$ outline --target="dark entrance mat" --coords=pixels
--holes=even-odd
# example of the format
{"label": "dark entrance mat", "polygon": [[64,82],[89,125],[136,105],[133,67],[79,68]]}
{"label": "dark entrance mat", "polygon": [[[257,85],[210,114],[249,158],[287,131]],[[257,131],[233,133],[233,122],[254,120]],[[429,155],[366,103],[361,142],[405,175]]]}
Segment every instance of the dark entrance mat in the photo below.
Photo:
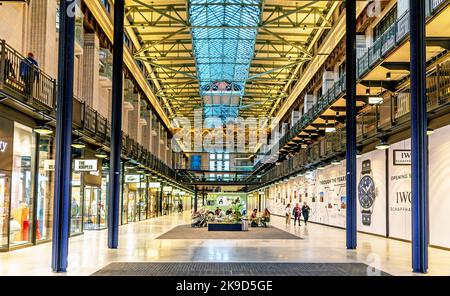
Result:
{"label": "dark entrance mat", "polygon": [[249,227],[247,231],[208,231],[207,227],[199,228],[194,228],[189,225],[181,225],[172,229],[158,237],[155,239],[258,239],[262,240],[275,239],[301,239],[300,237],[274,227]]}
{"label": "dark entrance mat", "polygon": [[198,263],[194,262],[190,263],[141,263],[112,263],[100,270],[94,273],[93,276],[356,276],[379,275],[388,276],[389,274],[383,272],[375,273],[368,265],[361,263],[214,263],[216,262],[208,263],[204,262]]}

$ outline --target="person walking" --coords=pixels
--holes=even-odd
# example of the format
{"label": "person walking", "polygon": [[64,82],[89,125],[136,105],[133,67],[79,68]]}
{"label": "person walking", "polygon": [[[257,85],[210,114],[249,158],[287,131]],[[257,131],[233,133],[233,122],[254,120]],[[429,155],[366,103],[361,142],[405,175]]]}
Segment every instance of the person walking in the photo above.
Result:
{"label": "person walking", "polygon": [[296,205],[293,210],[294,220],[294,227],[296,224],[297,219],[298,221],[298,225],[301,226],[300,223],[301,212],[302,208],[300,207],[298,203],[296,203]]}
{"label": "person walking", "polygon": [[288,204],[287,205],[285,209],[286,221],[286,225],[290,225],[291,215],[291,207],[290,203]]}
{"label": "person walking", "polygon": [[23,59],[20,64],[20,76],[23,81],[24,85],[24,91],[27,96],[32,96],[33,94],[33,86],[35,82],[35,80],[39,80],[38,73],[38,67],[39,67],[38,63],[34,57],[34,54],[31,52],[29,52],[26,58]]}
{"label": "person walking", "polygon": [[301,210],[304,220],[305,224],[306,227],[307,224],[307,220],[308,222],[310,212],[310,208],[305,201],[304,204]]}

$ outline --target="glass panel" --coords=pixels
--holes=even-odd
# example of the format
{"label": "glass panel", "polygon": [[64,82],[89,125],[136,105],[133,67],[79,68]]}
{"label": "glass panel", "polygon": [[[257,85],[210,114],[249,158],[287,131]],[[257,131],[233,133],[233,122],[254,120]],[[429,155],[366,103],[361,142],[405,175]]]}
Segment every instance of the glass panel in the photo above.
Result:
{"label": "glass panel", "polygon": [[27,243],[31,241],[33,225],[32,208],[32,169],[34,161],[34,152],[35,147],[32,129],[20,124],[14,123],[14,130],[13,164],[11,188],[11,218],[12,218],[10,230],[10,246],[19,245]]}
{"label": "glass panel", "polygon": [[214,160],[216,156],[215,154],[210,154],[210,159]]}
{"label": "glass panel", "polygon": [[72,173],[72,190],[71,213],[71,234],[78,234],[82,232],[82,213],[83,211],[82,206],[83,194],[81,190],[81,173]]}
{"label": "glass panel", "polygon": [[[0,248],[7,247],[8,241],[8,232],[9,210],[9,202],[10,180],[10,175],[5,172],[0,172]],[[15,226],[14,225],[13,220],[11,220],[11,227]]]}
{"label": "glass panel", "polygon": [[215,170],[215,161],[210,161],[210,170]]}
{"label": "glass panel", "polygon": [[217,158],[218,160],[222,160],[222,154],[217,154]]}
{"label": "glass panel", "polygon": [[53,137],[49,137],[41,136],[39,142],[39,170],[37,194],[36,240],[47,240],[52,238],[53,208],[54,171],[54,162]]}
{"label": "glass panel", "polygon": [[225,155],[224,153],[224,159],[227,160],[228,160],[230,156],[227,152]]}
{"label": "glass panel", "polygon": [[135,191],[131,191],[129,187],[128,196],[128,222],[135,222],[136,220],[136,193]]}

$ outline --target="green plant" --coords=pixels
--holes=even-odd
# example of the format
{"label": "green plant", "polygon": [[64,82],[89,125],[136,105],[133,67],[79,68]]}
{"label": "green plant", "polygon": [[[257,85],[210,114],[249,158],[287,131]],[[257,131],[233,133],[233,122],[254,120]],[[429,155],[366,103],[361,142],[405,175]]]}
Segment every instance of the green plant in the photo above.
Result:
{"label": "green plant", "polygon": [[234,203],[232,207],[235,219],[236,219],[236,222],[240,222],[242,219],[242,214],[243,204],[239,203]]}

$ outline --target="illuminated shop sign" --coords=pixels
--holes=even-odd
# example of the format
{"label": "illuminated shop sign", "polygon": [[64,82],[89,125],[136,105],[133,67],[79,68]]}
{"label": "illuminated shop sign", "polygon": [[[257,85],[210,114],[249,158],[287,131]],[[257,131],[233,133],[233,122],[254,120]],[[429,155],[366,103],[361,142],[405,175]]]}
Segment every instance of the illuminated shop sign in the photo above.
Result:
{"label": "illuminated shop sign", "polygon": [[0,141],[0,152],[5,152],[7,147],[8,143],[4,141]]}
{"label": "illuminated shop sign", "polygon": [[97,171],[98,169],[98,160],[96,159],[75,159],[74,164],[74,170],[77,172],[88,172]]}
{"label": "illuminated shop sign", "polygon": [[411,165],[411,150],[394,150],[393,158],[394,162],[394,165]]}

